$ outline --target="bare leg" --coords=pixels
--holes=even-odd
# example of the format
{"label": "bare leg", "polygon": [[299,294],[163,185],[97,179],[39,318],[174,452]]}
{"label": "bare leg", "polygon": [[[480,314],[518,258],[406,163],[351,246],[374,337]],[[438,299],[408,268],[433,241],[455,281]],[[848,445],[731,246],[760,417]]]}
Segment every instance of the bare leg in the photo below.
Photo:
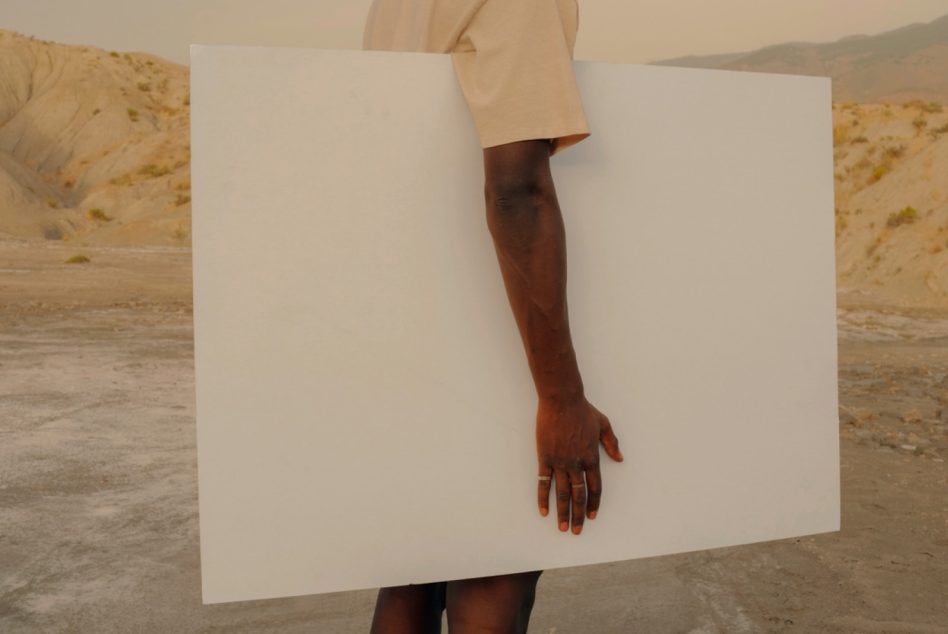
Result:
{"label": "bare leg", "polygon": [[440,634],[441,629],[442,611],[438,595],[438,583],[429,583],[380,588],[378,595],[370,634]]}
{"label": "bare leg", "polygon": [[447,585],[446,606],[450,634],[525,634],[534,602],[535,589],[542,570],[521,573],[450,581]]}

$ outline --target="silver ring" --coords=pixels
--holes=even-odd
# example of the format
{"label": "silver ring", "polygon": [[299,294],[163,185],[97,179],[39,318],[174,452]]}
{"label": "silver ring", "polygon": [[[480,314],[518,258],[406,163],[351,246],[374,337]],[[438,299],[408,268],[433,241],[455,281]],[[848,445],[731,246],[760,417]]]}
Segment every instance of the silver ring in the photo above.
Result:
{"label": "silver ring", "polygon": [[573,484],[572,487],[581,487],[585,486],[585,483],[575,483],[577,484]]}
{"label": "silver ring", "polygon": [[547,481],[551,480],[551,476],[544,476],[540,475],[542,476],[538,476],[538,479],[543,481]]}

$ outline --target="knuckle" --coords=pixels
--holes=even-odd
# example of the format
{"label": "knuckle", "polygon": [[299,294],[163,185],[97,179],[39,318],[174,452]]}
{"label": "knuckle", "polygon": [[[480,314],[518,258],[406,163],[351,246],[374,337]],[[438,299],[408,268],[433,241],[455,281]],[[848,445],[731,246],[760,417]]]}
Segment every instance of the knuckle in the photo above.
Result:
{"label": "knuckle", "polygon": [[556,497],[558,501],[563,502],[568,502],[570,499],[570,493],[567,491],[557,491]]}

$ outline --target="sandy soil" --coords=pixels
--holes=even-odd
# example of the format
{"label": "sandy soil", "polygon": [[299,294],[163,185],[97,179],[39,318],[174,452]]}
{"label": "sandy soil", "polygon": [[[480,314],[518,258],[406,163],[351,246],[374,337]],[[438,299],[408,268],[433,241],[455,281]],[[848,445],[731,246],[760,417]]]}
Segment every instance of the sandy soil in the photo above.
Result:
{"label": "sandy soil", "polygon": [[[66,244],[1,241],[0,246],[0,520],[0,631],[7,633],[126,632],[368,632],[375,590],[208,606],[200,603],[190,252],[187,248],[84,248],[89,264],[65,264],[76,248]],[[842,526],[841,532],[656,558],[546,572],[541,578],[531,633],[689,633],[798,632],[948,633],[948,467],[948,315],[930,311],[891,311],[863,299],[862,305],[840,306],[839,327]]]}

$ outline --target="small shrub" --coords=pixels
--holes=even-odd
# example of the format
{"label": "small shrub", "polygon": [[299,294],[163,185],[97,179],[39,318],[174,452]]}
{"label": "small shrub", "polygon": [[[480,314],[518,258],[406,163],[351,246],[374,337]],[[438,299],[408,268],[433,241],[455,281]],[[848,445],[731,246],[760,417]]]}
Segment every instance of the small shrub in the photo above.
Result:
{"label": "small shrub", "polygon": [[188,203],[191,199],[190,195],[178,194],[175,201],[175,207],[180,206]]}
{"label": "small shrub", "polygon": [[112,57],[113,57],[117,58],[120,57],[119,53],[116,52],[116,51],[112,51],[108,54]]}
{"label": "small shrub", "polygon": [[190,104],[190,93],[188,93],[184,98],[182,103],[184,104],[182,105],[189,106]]}
{"label": "small shrub", "polygon": [[87,213],[87,217],[92,220],[106,222],[112,220],[112,218],[106,214],[104,212],[101,208],[91,208]]}
{"label": "small shrub", "polygon": [[138,82],[137,85],[138,89],[143,92],[150,92],[151,90],[150,83],[148,82]]}
{"label": "small shrub", "polygon": [[64,262],[69,263],[86,263],[90,262],[90,258],[85,255],[81,254],[77,254],[69,258]]}
{"label": "small shrub", "polygon": [[168,174],[172,170],[165,166],[160,167],[154,164],[148,164],[139,169],[138,173],[147,175],[151,177],[159,177]]}
{"label": "small shrub", "polygon": [[130,107],[127,110],[129,117],[133,122],[137,122],[139,114],[138,110]]}
{"label": "small shrub", "polygon": [[833,145],[840,145],[846,142],[848,139],[849,130],[843,124],[839,124],[833,127]]}
{"label": "small shrub", "polygon": [[838,214],[836,216],[835,231],[837,236],[843,232],[847,226],[847,222],[844,215]]}
{"label": "small shrub", "polygon": [[126,174],[122,176],[110,179],[110,184],[124,186],[130,185],[134,183],[134,179],[131,174]]}
{"label": "small shrub", "polygon": [[936,101],[931,101],[926,103],[921,106],[921,111],[929,113],[941,113],[943,110],[942,104]]}
{"label": "small shrub", "polygon": [[868,182],[871,184],[876,182],[880,180],[890,171],[890,167],[886,164],[881,164],[874,169],[872,173]]}
{"label": "small shrub", "polygon": [[55,198],[49,197],[48,196],[47,201],[48,206],[54,209],[59,208],[59,203]]}
{"label": "small shrub", "polygon": [[913,222],[917,217],[917,213],[916,209],[910,206],[907,206],[895,214],[895,211],[889,215],[887,221],[887,226],[894,227],[900,226],[900,225]]}
{"label": "small shrub", "polygon": [[850,142],[851,144],[864,143],[868,143],[868,139],[864,136],[861,135],[852,139]]}
{"label": "small shrub", "polygon": [[187,161],[183,160],[179,160],[174,163],[173,168],[173,169],[177,169],[187,164]]}
{"label": "small shrub", "polygon": [[884,148],[885,156],[892,158],[896,158],[900,157],[904,154],[905,148],[905,144],[901,144],[897,146],[888,146]]}
{"label": "small shrub", "polygon": [[180,182],[175,186],[175,190],[184,191],[190,190],[191,184],[190,178]]}
{"label": "small shrub", "polygon": [[92,115],[94,116],[98,114],[101,110],[98,108],[97,108],[93,111]]}
{"label": "small shrub", "polygon": [[919,132],[927,126],[927,120],[921,115],[912,120],[912,124]]}

